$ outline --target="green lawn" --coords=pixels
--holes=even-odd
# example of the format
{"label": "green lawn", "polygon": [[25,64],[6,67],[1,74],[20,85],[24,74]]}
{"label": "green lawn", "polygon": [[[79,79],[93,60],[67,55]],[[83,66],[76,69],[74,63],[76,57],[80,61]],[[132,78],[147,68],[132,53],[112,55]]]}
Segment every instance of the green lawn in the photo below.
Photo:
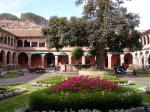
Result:
{"label": "green lawn", "polygon": [[150,73],[138,73],[137,76],[142,77],[150,77]]}
{"label": "green lawn", "polygon": [[14,78],[18,76],[16,72],[7,72],[7,74],[3,76],[0,77],[0,79],[1,79]]}
{"label": "green lawn", "polygon": [[43,89],[43,87],[35,87],[31,86],[28,84],[23,84],[18,86],[22,87],[27,88],[27,89],[29,92],[19,95],[14,97],[8,98],[4,100],[1,100],[0,103],[0,112],[14,112],[15,109],[22,107],[24,107],[28,104],[30,92],[31,94],[33,91],[37,91],[38,90]]}

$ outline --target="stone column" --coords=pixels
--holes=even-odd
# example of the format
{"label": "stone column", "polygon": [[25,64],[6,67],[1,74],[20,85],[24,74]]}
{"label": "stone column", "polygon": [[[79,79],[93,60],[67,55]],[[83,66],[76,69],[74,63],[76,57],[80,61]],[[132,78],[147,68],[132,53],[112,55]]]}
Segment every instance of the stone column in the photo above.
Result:
{"label": "stone column", "polygon": [[86,64],[86,57],[84,56],[82,56],[82,63],[83,65]]}
{"label": "stone column", "polygon": [[32,41],[30,41],[30,47],[32,47]]}
{"label": "stone column", "polygon": [[69,59],[68,58],[69,62],[68,64],[72,64],[72,56],[69,55],[68,57]]}
{"label": "stone column", "polygon": [[45,57],[45,54],[41,54],[41,63],[44,68],[45,66],[45,59],[44,61]]}
{"label": "stone column", "polygon": [[124,56],[126,55],[122,54],[120,56],[120,64],[121,66],[123,62],[124,64]]}
{"label": "stone column", "polygon": [[37,47],[39,47],[39,40],[37,43]]}
{"label": "stone column", "polygon": [[58,65],[58,56],[55,56],[55,65]]}
{"label": "stone column", "polygon": [[31,67],[31,56],[33,55],[29,54],[28,55],[28,67]]}
{"label": "stone column", "polygon": [[108,68],[111,69],[112,67],[111,62],[112,54],[107,54],[108,58]]}

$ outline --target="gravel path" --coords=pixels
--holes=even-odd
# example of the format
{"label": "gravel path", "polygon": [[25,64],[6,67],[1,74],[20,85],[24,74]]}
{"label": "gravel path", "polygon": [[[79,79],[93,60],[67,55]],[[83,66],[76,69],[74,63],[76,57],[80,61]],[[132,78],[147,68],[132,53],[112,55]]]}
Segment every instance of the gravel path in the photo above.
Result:
{"label": "gravel path", "polygon": [[15,85],[23,83],[28,83],[36,81],[34,80],[39,80],[44,79],[48,77],[59,75],[68,74],[78,74],[74,72],[72,72],[64,73],[56,71],[49,71],[48,73],[40,74],[33,74],[25,73],[25,75],[23,76],[19,76],[15,78],[4,79],[0,79],[0,85]]}
{"label": "gravel path", "polygon": [[[0,79],[0,85],[13,85],[23,83],[28,83],[36,81],[34,80],[39,80],[44,79],[48,77],[54,76],[60,74],[71,74],[69,73],[74,74],[78,74],[76,73],[71,72],[65,73],[52,71],[47,73],[41,74],[33,74],[25,73],[25,74],[24,76],[20,76],[15,78],[5,79]],[[146,78],[142,77],[136,77],[132,75],[125,74],[123,75],[118,75],[118,77],[124,78],[128,80],[142,83],[149,83],[150,85],[150,77],[144,77]]]}

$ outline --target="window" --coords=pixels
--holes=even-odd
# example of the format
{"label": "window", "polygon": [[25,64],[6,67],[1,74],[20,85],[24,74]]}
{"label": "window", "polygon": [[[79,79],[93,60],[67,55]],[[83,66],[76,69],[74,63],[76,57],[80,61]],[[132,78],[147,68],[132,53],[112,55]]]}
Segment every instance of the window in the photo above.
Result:
{"label": "window", "polygon": [[32,47],[37,47],[37,42],[32,42]]}
{"label": "window", "polygon": [[41,43],[43,42],[39,43],[39,47],[45,47],[45,42]]}

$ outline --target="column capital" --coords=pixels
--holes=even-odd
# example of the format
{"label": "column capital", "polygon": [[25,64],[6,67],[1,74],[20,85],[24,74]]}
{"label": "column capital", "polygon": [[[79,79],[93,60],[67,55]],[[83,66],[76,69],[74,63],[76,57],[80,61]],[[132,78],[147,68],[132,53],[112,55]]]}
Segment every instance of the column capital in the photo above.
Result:
{"label": "column capital", "polygon": [[109,57],[107,58],[111,58],[113,54],[108,53],[107,55]]}

